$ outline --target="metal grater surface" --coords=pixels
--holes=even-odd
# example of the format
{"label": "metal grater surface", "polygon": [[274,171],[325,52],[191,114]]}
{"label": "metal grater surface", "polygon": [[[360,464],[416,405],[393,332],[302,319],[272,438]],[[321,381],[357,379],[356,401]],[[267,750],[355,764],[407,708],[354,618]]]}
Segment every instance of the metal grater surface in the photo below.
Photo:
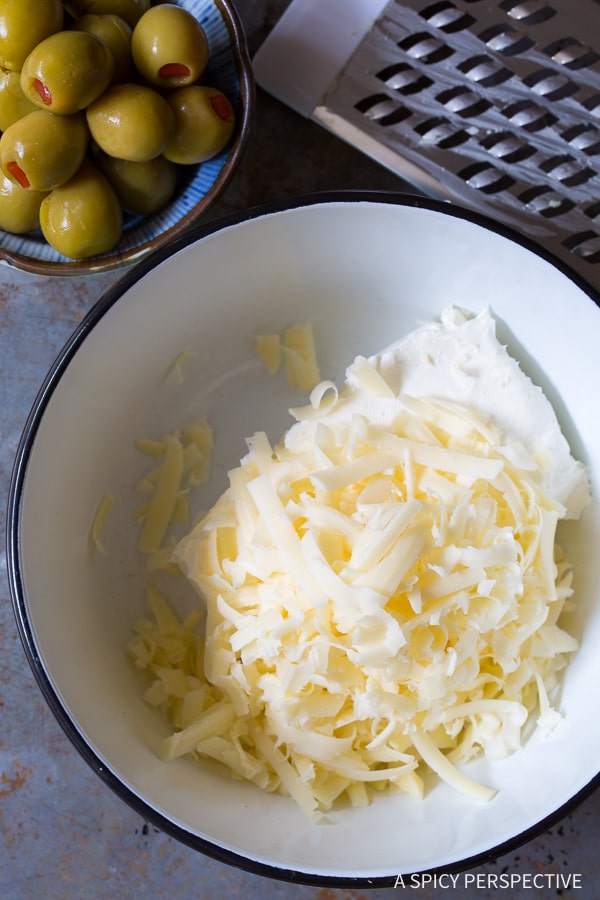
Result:
{"label": "metal grater surface", "polygon": [[503,221],[541,243],[593,282],[600,276],[600,2],[594,0],[414,0],[390,0],[315,109],[313,117],[347,139],[361,135],[413,164],[442,186],[446,196]]}

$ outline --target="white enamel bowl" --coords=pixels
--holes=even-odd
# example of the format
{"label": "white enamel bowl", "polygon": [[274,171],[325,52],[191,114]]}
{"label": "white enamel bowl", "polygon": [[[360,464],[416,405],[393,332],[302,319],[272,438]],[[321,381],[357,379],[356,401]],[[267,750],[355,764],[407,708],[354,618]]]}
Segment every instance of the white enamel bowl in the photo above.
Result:
{"label": "white enamel bowl", "polygon": [[171,0],[193,14],[203,27],[209,43],[209,63],[204,78],[207,83],[223,91],[232,103],[236,116],[236,124],[233,136],[225,148],[209,160],[197,166],[179,166],[178,171],[178,187],[171,201],[159,211],[149,216],[125,215],[122,236],[117,245],[106,253],[84,260],[68,259],[49,245],[39,231],[21,235],[10,234],[0,230],[0,262],[37,274],[65,276],[116,270],[135,263],[194,225],[206,214],[231,181],[243,156],[249,134],[254,104],[254,80],[243,27],[234,4],[229,0]]}
{"label": "white enamel bowl", "polygon": [[[131,269],[95,306],[64,349],[42,387],[23,433],[11,487],[8,552],[13,603],[25,650],[46,699],[72,741],[107,784],[151,822],[198,850],[259,873],[315,884],[387,885],[401,873],[462,869],[507,851],[553,823],[597,784],[600,719],[596,714],[596,687],[600,682],[600,420],[596,407],[600,313],[593,291],[507,231],[451,205],[395,195],[335,194],[288,201],[195,231]],[[211,768],[185,761],[163,763],[155,752],[167,726],[142,700],[142,684],[123,650],[135,621],[144,611],[144,569],[136,552],[132,508],[137,502],[132,489],[145,466],[133,444],[141,436],[158,436],[204,414],[217,435],[212,477],[197,499],[203,509],[226,487],[226,473],[245,452],[244,437],[263,428],[275,441],[291,422],[287,409],[299,402],[298,393],[264,371],[253,346],[255,334],[311,321],[323,376],[339,379],[356,354],[372,354],[453,303],[476,312],[488,304],[499,322],[499,336],[553,402],[574,453],[589,465],[594,499],[581,520],[562,533],[576,570],[577,611],[569,624],[582,642],[567,670],[561,700],[564,722],[547,741],[534,735],[519,752],[500,762],[475,761],[466,770],[499,790],[491,804],[477,804],[439,783],[421,803],[406,796],[379,796],[369,808],[333,812],[328,826],[310,824],[292,801],[221,776]],[[117,497],[103,534],[108,555],[89,554],[88,533],[99,499],[109,491]],[[198,601],[173,578],[165,590],[180,611]],[[187,350],[182,379],[171,377],[173,361]]]}

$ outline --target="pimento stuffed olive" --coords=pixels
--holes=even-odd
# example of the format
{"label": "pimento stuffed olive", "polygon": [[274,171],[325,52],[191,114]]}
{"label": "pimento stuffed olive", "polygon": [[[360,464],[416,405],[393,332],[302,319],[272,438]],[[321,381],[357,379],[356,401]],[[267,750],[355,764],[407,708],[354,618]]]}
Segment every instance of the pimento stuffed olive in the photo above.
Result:
{"label": "pimento stuffed olive", "polygon": [[44,110],[35,110],[12,124],[0,137],[0,166],[4,174],[22,187],[40,191],[52,190],[73,176],[83,162],[89,141],[89,135],[83,113],[78,113],[68,116],[58,116]]}
{"label": "pimento stuffed olive", "polygon": [[175,165],[162,156],[143,162],[134,162],[109,156],[101,151],[94,156],[94,163],[107,178],[114,190],[123,208],[127,211],[136,215],[150,215],[158,211],[168,203],[175,192],[177,181],[177,174]]}
{"label": "pimento stuffed olive", "polygon": [[169,3],[162,3],[149,9],[140,19],[133,30],[132,39],[132,53],[135,66],[144,79],[159,88],[169,88],[187,85],[197,81],[203,74],[209,60],[209,46],[205,32],[195,17],[185,9]]}
{"label": "pimento stuffed olive", "polygon": [[72,26],[74,30],[84,31],[94,35],[104,42],[108,47],[113,57],[114,67],[111,83],[125,82],[133,80],[134,70],[131,52],[131,41],[132,29],[125,20],[115,14],[86,14],[75,20]]}
{"label": "pimento stuffed olive", "polygon": [[234,111],[227,97],[216,88],[200,85],[192,85],[174,90],[166,96],[175,116],[175,130],[164,151],[166,158],[176,163],[185,164],[193,164],[202,162],[214,156],[223,149],[232,136],[235,124]]}
{"label": "pimento stuffed olive", "polygon": [[113,56],[106,44],[94,35],[83,31],[65,30],[54,34],[38,44],[26,58],[21,73],[21,86],[24,94],[30,101],[40,107],[61,115],[70,114],[84,109],[100,95],[110,83],[114,68]]}
{"label": "pimento stuffed olive", "polygon": [[146,85],[127,83],[112,86],[87,108],[86,116],[91,135],[99,147],[110,156],[137,162],[150,160],[162,153],[173,131],[174,125],[174,115],[167,100],[156,91]]}
{"label": "pimento stuffed olive", "polygon": [[42,201],[47,194],[22,187],[17,183],[0,172],[0,229],[15,234],[23,234],[39,228],[39,212]]}
{"label": "pimento stuffed olive", "polygon": [[36,105],[27,99],[23,93],[20,84],[20,73],[0,68],[0,131],[4,131],[14,122],[36,109]]}
{"label": "pimento stuffed olive", "polygon": [[86,159],[74,176],[62,185],[45,196],[40,207],[40,224],[45,240],[60,253],[72,259],[82,259],[107,252],[119,241],[122,232],[123,214],[118,200],[108,180]]}

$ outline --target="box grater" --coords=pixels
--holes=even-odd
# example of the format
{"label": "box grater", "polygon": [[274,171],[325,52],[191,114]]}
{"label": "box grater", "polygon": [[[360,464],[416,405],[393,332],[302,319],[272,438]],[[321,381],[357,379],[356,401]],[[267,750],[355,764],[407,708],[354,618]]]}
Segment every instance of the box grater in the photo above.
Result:
{"label": "box grater", "polygon": [[263,88],[408,180],[421,191],[474,208],[532,237],[600,289],[600,0],[371,0],[294,0],[254,59],[257,81]]}

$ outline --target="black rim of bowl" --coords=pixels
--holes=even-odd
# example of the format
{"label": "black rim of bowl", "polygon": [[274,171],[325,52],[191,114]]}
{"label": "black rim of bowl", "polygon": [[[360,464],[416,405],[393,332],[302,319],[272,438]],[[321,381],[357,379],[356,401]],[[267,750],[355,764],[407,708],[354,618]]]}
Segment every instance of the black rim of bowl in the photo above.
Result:
{"label": "black rim of bowl", "polygon": [[[287,882],[315,886],[372,888],[396,886],[397,875],[365,877],[322,875],[282,868],[253,860],[212,843],[173,823],[120,781],[119,776],[95,753],[68,714],[41,660],[28,613],[21,558],[21,509],[29,459],[42,417],[52,395],[73,357],[95,325],[130,287],[163,261],[189,245],[221,230],[258,218],[303,207],[340,203],[390,204],[425,209],[471,222],[523,246],[561,271],[600,307],[600,293],[569,267],[535,242],[486,216],[454,204],[410,194],[391,192],[345,190],[316,193],[274,201],[195,227],[133,266],[96,302],[62,349],[42,384],[25,424],[16,455],[10,483],[7,517],[7,563],[10,593],[20,639],[38,685],[53,714],[78,752],[112,791],[148,822],[166,834],[218,861],[256,875]],[[546,817],[513,837],[483,852],[445,866],[399,873],[405,880],[425,874],[461,872],[490,862],[516,849],[549,829],[574,809],[600,785],[600,771],[578,792]]]}

